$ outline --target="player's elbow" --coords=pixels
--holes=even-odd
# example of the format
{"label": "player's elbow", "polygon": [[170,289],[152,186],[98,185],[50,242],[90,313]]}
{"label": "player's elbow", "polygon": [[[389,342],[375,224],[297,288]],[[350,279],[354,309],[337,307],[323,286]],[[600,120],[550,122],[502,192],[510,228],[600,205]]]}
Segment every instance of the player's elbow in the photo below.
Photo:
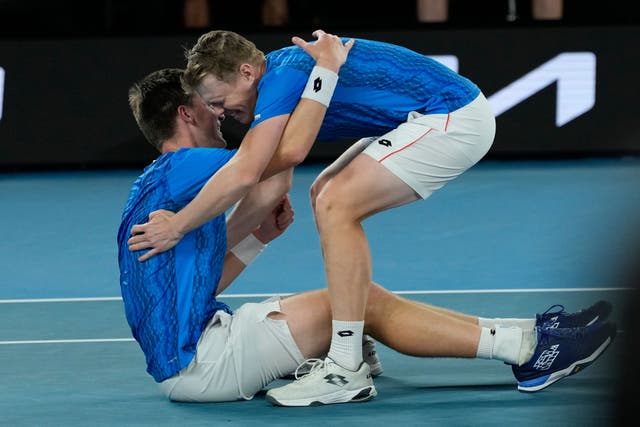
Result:
{"label": "player's elbow", "polygon": [[291,189],[293,181],[293,167],[286,170],[271,178],[270,181],[272,181],[273,189],[273,194],[279,194],[284,195],[288,193]]}
{"label": "player's elbow", "polygon": [[282,166],[282,170],[295,167],[302,163],[305,159],[308,153],[304,150],[297,149],[297,147],[293,148],[285,151],[283,151],[281,158]]}
{"label": "player's elbow", "polygon": [[237,186],[244,189],[249,190],[259,182],[261,176],[260,171],[254,168],[245,168],[236,175],[235,180]]}
{"label": "player's elbow", "polygon": [[287,171],[279,173],[265,180],[259,184],[261,197],[259,203],[263,206],[272,206],[276,204],[290,191],[292,184],[293,168]]}

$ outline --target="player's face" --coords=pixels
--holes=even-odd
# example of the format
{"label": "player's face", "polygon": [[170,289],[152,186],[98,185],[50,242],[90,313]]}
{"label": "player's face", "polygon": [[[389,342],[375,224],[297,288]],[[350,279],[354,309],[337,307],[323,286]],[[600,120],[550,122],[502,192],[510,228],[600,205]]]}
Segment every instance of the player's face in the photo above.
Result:
{"label": "player's face", "polygon": [[217,78],[209,74],[203,80],[196,90],[205,104],[213,111],[223,110],[225,115],[230,116],[239,122],[245,124],[249,124],[253,119],[253,112],[257,96],[254,77],[246,77],[239,74],[235,81],[228,83]]}
{"label": "player's face", "polygon": [[223,148],[227,145],[221,131],[221,121],[224,120],[224,113],[222,109],[208,108],[198,96],[193,96],[193,113],[195,116],[197,127],[200,131],[196,137],[196,143],[198,147]]}

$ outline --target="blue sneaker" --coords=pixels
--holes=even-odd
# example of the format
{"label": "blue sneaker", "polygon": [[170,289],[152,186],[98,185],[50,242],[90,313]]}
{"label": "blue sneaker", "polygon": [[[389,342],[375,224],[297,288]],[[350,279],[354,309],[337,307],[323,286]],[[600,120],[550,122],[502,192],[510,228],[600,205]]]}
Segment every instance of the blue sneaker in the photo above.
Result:
{"label": "blue sneaker", "polygon": [[603,321],[607,319],[612,310],[612,304],[606,301],[600,300],[591,306],[583,310],[573,313],[569,313],[564,310],[564,306],[560,305],[553,305],[542,314],[536,314],[536,326],[543,328],[571,328],[588,326],[598,321]]}
{"label": "blue sneaker", "polygon": [[586,327],[570,328],[536,328],[537,336],[537,346],[534,354],[528,362],[520,366],[512,365],[512,370],[518,382],[518,390],[524,392],[534,392],[545,388],[563,378],[578,373],[597,359],[612,342],[617,332],[614,322],[597,322]]}

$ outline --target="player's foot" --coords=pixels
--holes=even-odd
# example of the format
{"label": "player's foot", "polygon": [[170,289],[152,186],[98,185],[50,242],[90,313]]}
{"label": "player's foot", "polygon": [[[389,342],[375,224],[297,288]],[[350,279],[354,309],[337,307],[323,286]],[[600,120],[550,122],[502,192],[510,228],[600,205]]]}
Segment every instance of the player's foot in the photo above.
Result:
{"label": "player's foot", "polygon": [[363,335],[363,359],[370,367],[372,377],[376,377],[382,374],[383,370],[380,359],[377,354],[376,345],[375,341],[369,335]]}
{"label": "player's foot", "polygon": [[[383,370],[380,359],[378,357],[376,347],[376,342],[369,335],[364,335],[362,348],[364,361],[369,364],[371,370],[371,374],[374,378],[382,374]],[[313,364],[316,359],[311,359],[299,366],[294,373],[284,376],[283,379],[288,379],[295,380],[309,373]]]}
{"label": "player's foot", "polygon": [[597,322],[585,327],[571,328],[536,328],[537,336],[537,346],[533,357],[526,363],[520,366],[512,365],[512,370],[518,382],[518,391],[533,392],[541,390],[561,379],[579,372],[595,361],[605,350],[613,340],[616,334],[616,325],[611,322]]}
{"label": "player's foot", "polygon": [[323,360],[316,359],[309,373],[284,386],[270,389],[266,394],[267,401],[278,406],[313,406],[327,404],[368,401],[377,395],[368,364],[363,361],[358,370],[354,372],[343,368],[328,358]]}
{"label": "player's foot", "polygon": [[607,319],[612,310],[612,304],[606,301],[601,300],[587,308],[574,313],[569,313],[564,310],[564,306],[560,305],[551,306],[545,313],[536,315],[536,326],[544,328],[570,328],[587,326],[599,321],[603,321]]}

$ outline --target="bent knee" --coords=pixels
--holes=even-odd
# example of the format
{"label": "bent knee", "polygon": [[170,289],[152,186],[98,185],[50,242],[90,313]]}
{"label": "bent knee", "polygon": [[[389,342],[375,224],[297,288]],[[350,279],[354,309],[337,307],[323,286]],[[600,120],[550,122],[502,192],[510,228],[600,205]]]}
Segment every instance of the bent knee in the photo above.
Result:
{"label": "bent knee", "polygon": [[339,222],[355,220],[358,218],[358,208],[352,203],[353,198],[347,193],[340,189],[336,189],[334,185],[328,184],[316,196],[312,201],[314,208],[314,213],[317,219],[321,222]]}

